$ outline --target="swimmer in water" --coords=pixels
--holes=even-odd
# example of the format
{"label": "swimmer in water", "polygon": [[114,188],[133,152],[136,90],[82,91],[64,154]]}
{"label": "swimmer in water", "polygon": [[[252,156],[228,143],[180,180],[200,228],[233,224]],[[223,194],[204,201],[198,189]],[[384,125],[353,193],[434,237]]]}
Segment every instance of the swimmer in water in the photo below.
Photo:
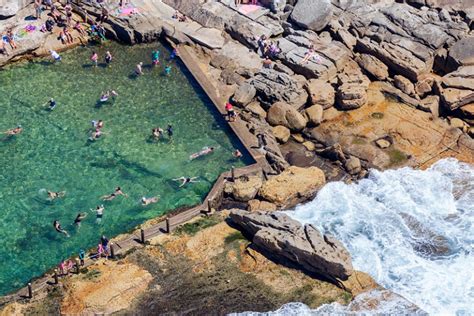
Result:
{"label": "swimmer in water", "polygon": [[159,61],[160,55],[160,51],[158,50],[152,52],[152,65],[155,66],[159,64],[161,62]]}
{"label": "swimmer in water", "polygon": [[107,102],[110,96],[110,92],[108,91],[104,92],[106,93],[102,92],[100,98],[100,102]]}
{"label": "swimmer in water", "polygon": [[145,198],[147,197],[142,197],[141,201],[142,205],[142,206],[146,206],[151,204],[156,203],[158,202],[160,198],[157,196],[158,197]]}
{"label": "swimmer in water", "polygon": [[55,100],[52,97],[49,101],[44,104],[44,105],[49,104],[49,110],[52,111],[55,109],[56,105],[57,105]]}
{"label": "swimmer in water", "polygon": [[129,196],[123,192],[120,187],[117,187],[113,193],[109,195],[105,195],[100,198],[105,201],[110,201],[114,199],[118,196],[121,195],[127,197]]}
{"label": "swimmer in water", "polygon": [[143,62],[140,62],[140,63],[136,65],[135,72],[136,75],[138,76],[143,75],[142,66],[143,66]]}
{"label": "swimmer in water", "polygon": [[82,220],[86,218],[87,217],[87,213],[83,212],[84,213],[78,213],[74,221],[74,224],[78,226],[80,226]]}
{"label": "swimmer in water", "polygon": [[98,54],[94,51],[91,56],[90,59],[93,63],[95,68],[96,67],[98,66]]}
{"label": "swimmer in water", "polygon": [[172,180],[174,181],[181,181],[181,185],[179,186],[180,188],[184,186],[189,183],[195,183],[199,182],[198,177],[182,177],[178,178]]}
{"label": "swimmer in water", "polygon": [[238,150],[238,149],[234,151],[233,154],[232,154],[234,158],[241,158],[243,156],[241,152]]}
{"label": "swimmer in water", "polygon": [[162,129],[158,127],[159,128],[153,128],[152,131],[152,137],[156,140],[160,139],[163,135],[164,132],[163,129]]}
{"label": "swimmer in water", "polygon": [[173,132],[173,128],[172,125],[168,125],[167,130],[167,132],[169,139],[172,139],[174,131]]}
{"label": "swimmer in water", "polygon": [[60,56],[57,52],[53,50],[49,50],[50,53],[52,58],[57,62],[61,61],[61,57]]}
{"label": "swimmer in water", "polygon": [[111,61],[112,63],[113,58],[111,53],[109,52],[111,51],[107,51],[105,57],[105,61],[107,65],[110,65]]}
{"label": "swimmer in water", "polygon": [[166,66],[165,69],[165,75],[167,75],[167,76],[171,74],[171,70],[172,70],[171,66]]}
{"label": "swimmer in water", "polygon": [[102,132],[100,128],[96,128],[94,132],[93,130],[91,137],[90,138],[91,141],[95,141],[96,140],[102,136]]}
{"label": "swimmer in water", "polygon": [[203,147],[203,148],[200,152],[192,154],[190,157],[190,160],[194,160],[195,159],[209,154],[213,152],[214,152],[215,148],[213,147]]}
{"label": "swimmer in water", "polygon": [[96,213],[96,222],[99,223],[101,222],[105,208],[103,205],[99,205],[101,206],[97,206],[95,210],[93,209],[89,210]]}
{"label": "swimmer in water", "polygon": [[70,236],[67,231],[66,231],[63,229],[62,228],[59,221],[57,220],[56,219],[53,223],[53,225],[55,229],[57,232],[65,234],[67,237],[71,237]]}
{"label": "swimmer in water", "polygon": [[54,200],[58,198],[61,198],[65,196],[66,192],[65,191],[55,192],[49,191],[47,192],[49,200],[53,201]]}
{"label": "swimmer in water", "polygon": [[20,134],[23,130],[21,126],[22,125],[18,125],[16,128],[10,129],[4,132],[3,133],[3,134],[12,135],[16,135]]}

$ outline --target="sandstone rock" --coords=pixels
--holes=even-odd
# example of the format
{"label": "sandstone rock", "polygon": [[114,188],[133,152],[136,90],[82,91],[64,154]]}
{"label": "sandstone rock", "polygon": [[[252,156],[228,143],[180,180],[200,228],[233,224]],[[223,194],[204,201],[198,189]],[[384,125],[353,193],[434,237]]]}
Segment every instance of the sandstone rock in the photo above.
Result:
{"label": "sandstone rock", "polygon": [[390,147],[391,145],[390,141],[387,140],[382,138],[383,139],[379,139],[375,141],[376,144],[379,148],[384,149]]}
{"label": "sandstone rock", "polygon": [[439,96],[429,96],[422,100],[418,106],[418,108],[426,112],[432,113],[434,117],[439,117],[439,106],[440,100]]}
{"label": "sandstone rock", "polygon": [[292,134],[291,136],[295,141],[299,143],[303,143],[305,141],[304,137],[300,134]]}
{"label": "sandstone rock", "polygon": [[314,31],[321,31],[330,22],[332,15],[332,3],[328,0],[315,1],[311,0],[299,0],[296,4],[290,16],[292,20],[300,26],[306,28],[310,29]]}
{"label": "sandstone rock", "polygon": [[303,198],[307,198],[314,194],[319,188],[325,184],[325,176],[323,171],[317,167],[303,168],[292,166],[280,174],[266,181],[260,190],[259,195],[266,200],[281,206],[289,205]]}
{"label": "sandstone rock", "polygon": [[441,90],[441,99],[445,107],[449,110],[454,110],[465,105],[469,104],[474,102],[474,91],[470,90],[466,90],[451,88]]}
{"label": "sandstone rock", "polygon": [[368,100],[367,89],[361,86],[356,85],[352,84],[344,84],[338,87],[337,98],[337,105],[339,109],[344,110],[351,110],[359,108],[366,104]]}
{"label": "sandstone rock", "polygon": [[450,121],[450,125],[455,128],[458,128],[463,129],[466,125],[466,123],[462,120],[458,118],[451,118]]}
{"label": "sandstone rock", "polygon": [[325,276],[334,282],[338,280],[347,280],[353,271],[350,255],[341,243],[329,235],[323,235],[315,228],[311,225],[303,225],[295,220],[291,219],[288,215],[281,213],[266,213],[262,212],[252,213],[240,210],[232,210],[230,214],[232,221],[241,227],[248,234],[252,237],[252,241],[256,246],[277,259],[284,260],[288,260],[299,265],[306,270],[315,273]]}
{"label": "sandstone rock", "polygon": [[468,135],[473,138],[474,138],[474,127],[470,127],[468,130]]}
{"label": "sandstone rock", "polygon": [[15,15],[22,9],[28,5],[31,1],[25,0],[0,0],[0,20],[3,19],[14,16]]}
{"label": "sandstone rock", "polygon": [[394,82],[395,86],[399,89],[404,93],[408,95],[414,95],[415,93],[415,89],[413,83],[408,79],[402,76],[398,75],[397,74],[394,78]]}
{"label": "sandstone rock", "polygon": [[262,185],[263,182],[260,176],[251,176],[243,178],[245,177],[238,178],[233,182],[227,182],[225,190],[228,193],[232,194],[233,198],[238,201],[246,202],[254,199]]}
{"label": "sandstone rock", "polygon": [[314,143],[310,141],[307,141],[303,143],[303,146],[309,151],[313,151],[317,148],[316,147]]}
{"label": "sandstone rock", "polygon": [[348,173],[352,175],[358,174],[362,169],[361,163],[359,158],[352,156],[348,159],[347,159],[344,165],[345,168]]}
{"label": "sandstone rock", "polygon": [[316,126],[320,124],[322,122],[323,114],[323,108],[320,104],[316,104],[306,109],[305,112],[308,119],[308,123],[312,125],[312,126]]}
{"label": "sandstone rock", "polygon": [[474,103],[473,103],[466,105],[460,108],[460,110],[464,117],[468,119],[474,119]]}
{"label": "sandstone rock", "polygon": [[307,92],[303,89],[297,81],[288,75],[272,69],[263,69],[251,80],[251,84],[256,88],[257,94],[261,102],[268,107],[274,103],[282,101],[292,105],[295,109],[299,110],[306,104],[308,96]]}
{"label": "sandstone rock", "polygon": [[317,104],[321,105],[325,109],[326,109],[334,105],[335,99],[335,93],[334,89],[332,85],[322,80],[317,79],[313,79],[306,82],[305,88],[309,95],[311,104]]}
{"label": "sandstone rock", "polygon": [[267,114],[267,119],[270,124],[274,126],[278,125],[282,125],[288,128],[293,131],[299,131],[305,128],[307,122],[306,118],[295,109],[295,108],[288,104],[283,102],[277,102],[271,106]]}
{"label": "sandstone rock", "polygon": [[238,87],[238,88],[235,92],[232,98],[232,101],[238,106],[244,107],[250,103],[254,98],[256,94],[256,90],[254,86],[249,83],[246,82]]}
{"label": "sandstone rock", "polygon": [[248,203],[248,209],[246,209],[250,212],[262,211],[269,212],[276,211],[277,209],[276,205],[266,201],[263,201],[255,199],[254,200],[250,200]]}
{"label": "sandstone rock", "polygon": [[383,80],[387,79],[389,75],[387,66],[374,56],[366,54],[360,54],[355,60],[359,65],[363,69],[374,77],[379,80]]}
{"label": "sandstone rock", "polygon": [[286,143],[289,139],[291,134],[289,129],[287,127],[280,125],[273,127],[272,132],[273,130],[273,133],[278,142],[282,143]]}
{"label": "sandstone rock", "polygon": [[469,37],[465,37],[458,41],[450,48],[447,62],[449,67],[452,69],[456,69],[460,66],[470,65],[474,65],[474,35]]}
{"label": "sandstone rock", "polygon": [[415,86],[415,91],[418,96],[423,97],[427,94],[431,92],[434,81],[434,79],[430,77],[426,78],[425,78],[417,82]]}
{"label": "sandstone rock", "polygon": [[324,122],[334,120],[341,116],[344,112],[340,111],[333,107],[332,107],[325,110],[324,109],[322,121]]}
{"label": "sandstone rock", "polygon": [[265,119],[267,114],[265,110],[260,106],[259,102],[252,102],[245,107],[245,109],[249,111],[255,115],[262,119]]}

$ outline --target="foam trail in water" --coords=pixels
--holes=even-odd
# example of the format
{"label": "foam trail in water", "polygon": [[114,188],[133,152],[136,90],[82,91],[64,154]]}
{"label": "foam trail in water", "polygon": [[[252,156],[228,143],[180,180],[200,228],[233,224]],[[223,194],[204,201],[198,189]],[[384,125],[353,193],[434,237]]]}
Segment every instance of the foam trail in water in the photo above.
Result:
{"label": "foam trail in water", "polygon": [[474,229],[474,167],[451,159],[446,159],[438,162],[429,169],[424,171],[405,168],[381,172],[371,171],[369,178],[350,185],[339,182],[327,184],[319,193],[315,200],[286,213],[303,223],[312,223],[325,233],[330,233],[345,244],[352,256],[355,269],[367,272],[381,285],[403,296],[431,314],[474,314],[474,281],[473,277],[474,261],[473,249]]}

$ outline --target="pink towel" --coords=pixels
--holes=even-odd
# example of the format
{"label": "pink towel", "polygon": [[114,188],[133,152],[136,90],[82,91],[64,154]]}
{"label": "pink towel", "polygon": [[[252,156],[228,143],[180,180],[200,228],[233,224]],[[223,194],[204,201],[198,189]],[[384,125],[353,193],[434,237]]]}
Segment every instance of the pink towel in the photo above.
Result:
{"label": "pink towel", "polygon": [[139,10],[137,8],[133,8],[134,7],[130,8],[124,8],[120,10],[120,14],[121,16],[125,16],[139,13]]}
{"label": "pink towel", "polygon": [[262,7],[258,5],[244,4],[239,6],[239,12],[246,15],[250,13],[254,12],[260,9]]}

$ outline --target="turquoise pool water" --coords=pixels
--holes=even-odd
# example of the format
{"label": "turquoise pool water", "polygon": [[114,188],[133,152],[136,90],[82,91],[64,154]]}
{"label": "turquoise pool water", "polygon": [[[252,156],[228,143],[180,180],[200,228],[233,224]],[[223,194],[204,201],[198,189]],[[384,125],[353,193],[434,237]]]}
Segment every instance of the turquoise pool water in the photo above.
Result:
{"label": "turquoise pool water", "polygon": [[[131,47],[109,43],[102,47],[84,47],[62,54],[62,62],[54,64],[48,59],[21,64],[0,71],[0,132],[21,124],[24,130],[22,134],[12,137],[0,136],[0,294],[4,294],[23,285],[33,277],[40,275],[63,259],[77,253],[80,248],[87,249],[96,245],[102,233],[110,237],[126,231],[143,222],[178,207],[195,205],[201,202],[221,172],[229,170],[232,165],[242,166],[251,161],[235,160],[231,153],[236,147],[244,152],[224,121],[211,106],[210,102],[188,73],[175,62],[166,62],[172,66],[171,75],[164,76],[163,66],[151,69],[151,50],[160,47],[162,64],[169,58],[169,52],[159,44]],[[89,59],[92,50],[97,50],[101,61],[108,49],[115,57],[111,67],[91,67]],[[158,126],[164,129],[170,123],[174,130],[174,140],[150,141],[151,129]],[[104,136],[93,143],[88,140],[91,130],[91,120],[105,121]],[[114,102],[96,106],[101,92],[109,89],[115,90],[119,95]],[[199,177],[200,181],[179,190],[177,183],[171,180],[182,176]],[[215,153],[190,161],[189,156],[205,146],[216,146]],[[119,197],[109,202],[102,202],[99,197],[112,193],[118,185],[129,197]],[[46,190],[66,191],[65,198],[51,202],[47,200]],[[142,196],[150,197],[160,195],[160,202],[144,208],[139,201]],[[96,215],[88,210],[104,203],[105,211],[101,223],[96,223]],[[88,212],[88,216],[79,228],[72,224],[78,212]],[[57,219],[72,237],[67,237],[55,231],[52,222]],[[144,75],[138,78],[131,76],[136,64],[144,61]],[[57,107],[51,112],[45,104],[52,96],[57,102]]]}

